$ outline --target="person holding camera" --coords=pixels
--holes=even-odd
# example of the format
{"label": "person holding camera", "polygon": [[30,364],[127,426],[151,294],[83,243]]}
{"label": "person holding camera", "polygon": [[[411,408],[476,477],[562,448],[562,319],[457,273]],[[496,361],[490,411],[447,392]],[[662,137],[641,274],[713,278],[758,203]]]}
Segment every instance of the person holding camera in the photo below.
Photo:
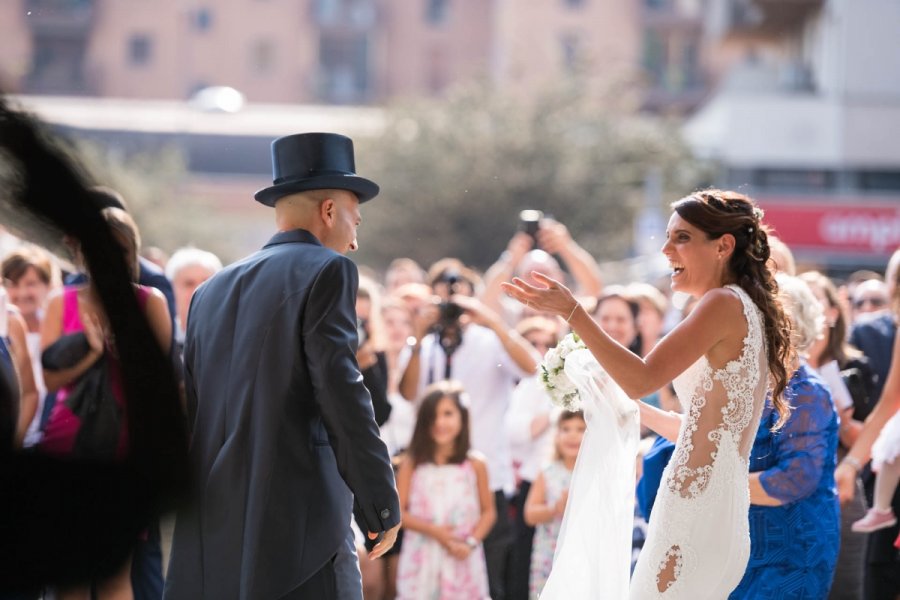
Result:
{"label": "person holding camera", "polygon": [[385,424],[391,413],[391,405],[387,397],[389,376],[387,358],[383,348],[383,326],[381,318],[381,303],[380,294],[376,282],[361,275],[356,300],[358,347],[356,357],[363,379],[363,383],[370,392],[376,423],[380,427]]}
{"label": "person holding camera", "polygon": [[401,394],[410,402],[421,396],[428,384],[450,379],[460,381],[469,394],[471,421],[472,448],[486,456],[489,476],[489,485],[495,500],[497,520],[489,535],[483,540],[491,597],[496,600],[506,598],[506,568],[511,541],[511,527],[508,517],[508,499],[515,487],[509,443],[505,428],[505,419],[516,381],[535,373],[539,357],[535,350],[521,335],[510,329],[497,313],[475,297],[477,276],[458,262],[445,259],[431,268],[429,281],[436,295],[436,301],[420,310],[416,325],[417,330],[409,362],[400,384]]}
{"label": "person holding camera", "polygon": [[502,315],[511,324],[517,322],[523,315],[523,306],[509,300],[500,287],[501,283],[517,276],[530,281],[530,273],[535,270],[545,273],[560,281],[564,281],[563,265],[572,275],[576,295],[595,298],[600,294],[603,286],[598,264],[590,254],[576,242],[564,224],[551,218],[545,217],[541,211],[525,210],[520,213],[520,228],[509,241],[507,248],[485,274],[485,284],[481,299],[488,307]]}

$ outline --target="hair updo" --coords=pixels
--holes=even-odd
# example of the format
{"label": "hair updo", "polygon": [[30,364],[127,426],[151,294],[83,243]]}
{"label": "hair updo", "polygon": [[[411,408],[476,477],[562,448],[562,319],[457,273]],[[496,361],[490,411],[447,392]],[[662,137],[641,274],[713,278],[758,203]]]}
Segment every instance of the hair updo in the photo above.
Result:
{"label": "hair updo", "polygon": [[779,414],[779,420],[775,428],[782,426],[789,415],[789,407],[783,396],[789,377],[789,367],[793,357],[790,333],[790,324],[777,297],[778,287],[773,274],[769,267],[770,251],[768,238],[769,228],[762,223],[763,213],[748,196],[736,192],[711,189],[694,193],[673,203],[672,207],[679,216],[705,233],[709,239],[718,239],[727,234],[735,239],[734,250],[729,260],[728,267],[731,277],[751,298],[764,316],[764,333],[767,345],[767,359],[773,386],[772,400]]}

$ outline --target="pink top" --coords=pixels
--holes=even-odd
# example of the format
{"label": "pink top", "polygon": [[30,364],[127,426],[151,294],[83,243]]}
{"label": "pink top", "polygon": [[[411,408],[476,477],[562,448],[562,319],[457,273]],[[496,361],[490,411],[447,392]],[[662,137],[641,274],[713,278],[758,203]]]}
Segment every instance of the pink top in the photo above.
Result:
{"label": "pink top", "polygon": [[[77,435],[81,424],[80,418],[73,413],[65,402],[78,380],[57,390],[56,400],[47,422],[39,447],[44,453],[56,456],[67,456],[72,454]],[[128,448],[127,411],[124,400],[124,392],[119,361],[107,350],[106,356],[108,361],[111,386],[116,402],[122,410],[121,431],[115,456],[116,461],[124,459]],[[67,286],[63,294],[62,335],[84,331],[78,308],[78,286]],[[135,286],[140,309],[145,310],[150,290],[143,286]]]}

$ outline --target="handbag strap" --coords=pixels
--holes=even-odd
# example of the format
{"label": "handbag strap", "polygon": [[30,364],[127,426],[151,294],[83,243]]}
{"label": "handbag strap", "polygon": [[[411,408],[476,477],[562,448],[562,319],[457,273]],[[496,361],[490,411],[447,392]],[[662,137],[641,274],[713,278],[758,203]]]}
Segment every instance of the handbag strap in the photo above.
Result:
{"label": "handbag strap", "polygon": [[80,317],[78,306],[78,287],[65,287],[63,297],[63,313],[62,317],[63,327],[63,333],[70,333],[84,330]]}

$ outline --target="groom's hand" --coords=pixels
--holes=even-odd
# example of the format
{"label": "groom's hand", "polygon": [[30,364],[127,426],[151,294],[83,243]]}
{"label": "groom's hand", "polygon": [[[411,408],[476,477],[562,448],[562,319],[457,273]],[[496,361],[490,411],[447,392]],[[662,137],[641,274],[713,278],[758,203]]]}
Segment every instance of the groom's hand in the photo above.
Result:
{"label": "groom's hand", "polygon": [[[386,553],[395,543],[401,524],[398,523],[397,525],[383,533],[382,540],[372,548],[367,557],[371,560],[377,559]],[[377,533],[369,532],[368,535],[369,539],[373,540],[377,538],[379,534]]]}

